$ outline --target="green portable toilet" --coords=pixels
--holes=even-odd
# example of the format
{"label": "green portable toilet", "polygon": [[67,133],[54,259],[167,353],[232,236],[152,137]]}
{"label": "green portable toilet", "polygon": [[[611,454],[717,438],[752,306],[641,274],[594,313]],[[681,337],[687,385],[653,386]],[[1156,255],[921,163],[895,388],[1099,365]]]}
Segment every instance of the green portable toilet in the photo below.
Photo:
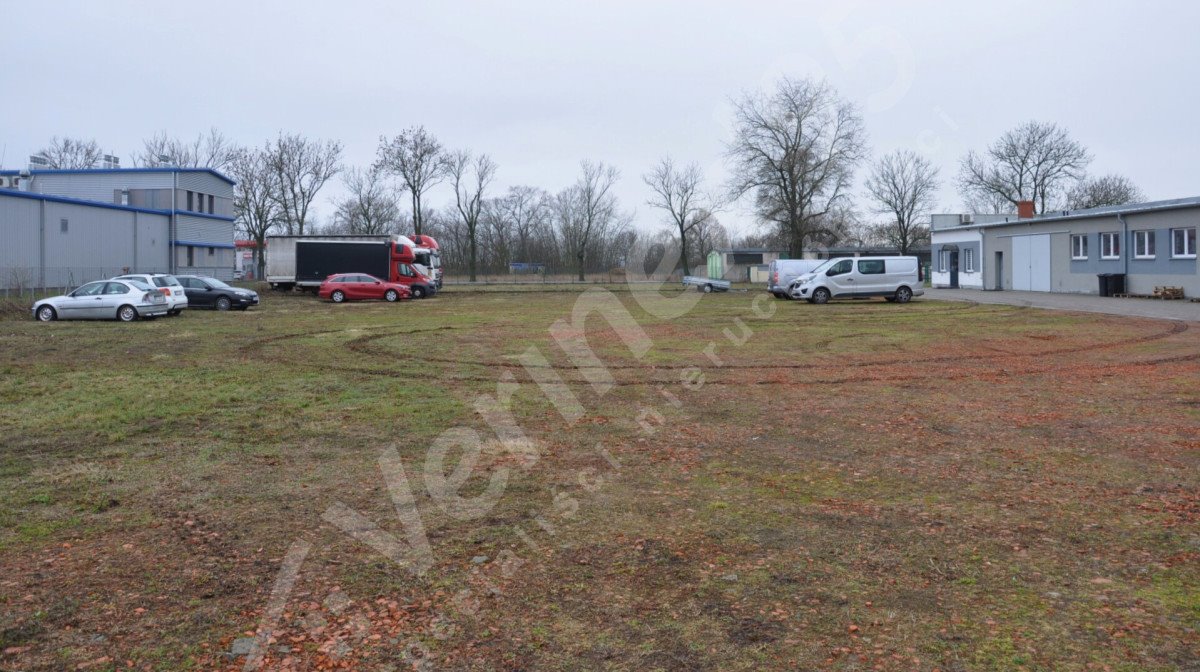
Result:
{"label": "green portable toilet", "polygon": [[723,277],[724,272],[721,253],[717,251],[711,251],[707,258],[707,269],[708,277],[714,279],[719,279]]}

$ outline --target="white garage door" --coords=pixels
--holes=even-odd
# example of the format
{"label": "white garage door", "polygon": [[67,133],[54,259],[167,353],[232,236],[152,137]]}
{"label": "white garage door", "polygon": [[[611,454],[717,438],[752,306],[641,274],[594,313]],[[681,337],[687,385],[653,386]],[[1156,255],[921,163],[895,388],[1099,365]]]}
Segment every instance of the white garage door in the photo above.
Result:
{"label": "white garage door", "polygon": [[1050,251],[1050,234],[1018,236],[1012,238],[1013,264],[1013,290],[1049,292],[1051,288],[1050,275],[1051,256]]}

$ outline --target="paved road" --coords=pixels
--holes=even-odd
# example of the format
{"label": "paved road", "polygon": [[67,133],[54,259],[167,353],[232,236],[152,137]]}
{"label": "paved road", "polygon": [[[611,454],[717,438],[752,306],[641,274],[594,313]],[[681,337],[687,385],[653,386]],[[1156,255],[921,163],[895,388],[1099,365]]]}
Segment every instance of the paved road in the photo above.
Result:
{"label": "paved road", "polygon": [[970,289],[926,289],[925,298],[940,300],[955,300],[997,304],[1018,305],[1051,309],[1104,313],[1117,315],[1192,321],[1200,322],[1200,304],[1184,300],[1165,301],[1152,299],[1110,298],[1091,295],[1014,291],[986,291]]}

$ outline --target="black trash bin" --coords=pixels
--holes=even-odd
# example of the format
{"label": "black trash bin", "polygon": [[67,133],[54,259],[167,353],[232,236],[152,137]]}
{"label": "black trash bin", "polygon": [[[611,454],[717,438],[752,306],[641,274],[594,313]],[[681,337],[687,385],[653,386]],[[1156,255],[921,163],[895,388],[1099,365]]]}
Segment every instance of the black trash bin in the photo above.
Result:
{"label": "black trash bin", "polygon": [[1109,285],[1110,292],[1107,296],[1114,296],[1118,294],[1122,294],[1126,292],[1125,286],[1126,276],[1124,273],[1115,273],[1110,274]]}
{"label": "black trash bin", "polygon": [[1099,287],[1099,295],[1102,297],[1112,297],[1112,278],[1113,274],[1109,273],[1098,273]]}

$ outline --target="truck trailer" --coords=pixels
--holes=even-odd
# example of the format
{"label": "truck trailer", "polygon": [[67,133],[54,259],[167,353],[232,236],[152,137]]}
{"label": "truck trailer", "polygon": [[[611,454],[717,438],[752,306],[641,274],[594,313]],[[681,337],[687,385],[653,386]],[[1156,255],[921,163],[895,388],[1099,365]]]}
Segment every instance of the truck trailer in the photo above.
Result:
{"label": "truck trailer", "polygon": [[328,276],[341,273],[362,273],[408,286],[414,298],[422,298],[436,294],[436,281],[415,265],[416,257],[411,239],[401,236],[382,235],[374,236],[344,235],[325,236],[271,236],[267,238],[266,279],[272,288],[285,291],[297,288],[315,292]]}

